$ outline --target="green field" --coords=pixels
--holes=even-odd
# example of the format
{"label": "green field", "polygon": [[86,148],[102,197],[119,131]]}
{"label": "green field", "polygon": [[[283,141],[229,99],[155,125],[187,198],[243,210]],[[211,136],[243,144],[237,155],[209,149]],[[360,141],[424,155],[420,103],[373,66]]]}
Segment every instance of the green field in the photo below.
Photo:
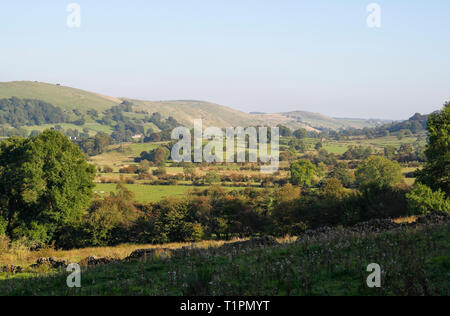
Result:
{"label": "green field", "polygon": [[[382,151],[385,147],[389,146],[393,146],[399,149],[402,144],[412,144],[417,142],[417,136],[413,136],[405,137],[400,140],[395,136],[387,136],[373,139],[357,139],[338,141],[328,140],[323,143],[323,148],[332,153],[338,154],[342,154],[346,152],[350,146],[357,146],[372,147],[378,152]],[[307,139],[307,142],[313,149],[314,145],[320,140],[314,139]],[[424,146],[427,142],[422,138],[419,143]]]}
{"label": "green field", "polygon": [[67,123],[49,124],[45,124],[37,126],[36,125],[32,126],[24,126],[23,129],[24,129],[31,133],[31,132],[36,130],[37,131],[41,132],[47,129],[51,129],[57,127],[55,126],[60,126],[65,130],[71,129],[73,130],[77,130],[80,132],[82,132],[84,128],[85,128],[89,129],[89,133],[92,137],[93,136],[99,132],[103,132],[109,134],[113,133],[112,132],[112,128],[109,126],[103,125],[96,123],[90,122],[92,123],[87,123],[82,126],[78,126],[74,124]]}
{"label": "green field", "polygon": [[90,158],[90,161],[98,166],[104,167],[105,166],[109,166],[116,170],[113,171],[118,172],[119,167],[121,167],[135,163],[134,159],[139,156],[144,151],[150,151],[159,147],[165,143],[146,143],[142,144],[138,143],[125,143],[123,144],[110,146],[107,151],[100,155],[95,156]]}
{"label": "green field", "polygon": [[[207,186],[201,187],[195,187],[187,185],[169,185],[165,186],[132,184],[127,184],[126,186],[129,190],[135,194],[135,199],[137,202],[144,203],[157,202],[165,198],[172,197],[178,198],[187,196],[188,193],[195,190],[203,190],[208,188]],[[100,196],[104,196],[112,192],[116,192],[117,184],[105,184],[96,184],[94,191]],[[224,187],[224,190],[230,191],[233,190],[242,190],[245,188],[239,187]]]}
{"label": "green field", "polygon": [[331,153],[338,154],[342,154],[346,152],[348,150],[349,146],[345,144],[336,143],[332,143],[326,142],[323,146],[324,149]]}
{"label": "green field", "polygon": [[[159,201],[164,198],[169,197],[182,197],[186,195],[188,191],[193,189],[193,187],[185,186],[178,186],[174,185],[170,186],[160,186],[146,185],[130,184],[125,186],[135,194],[136,201],[142,203],[155,202]],[[116,184],[96,184],[94,191],[100,195],[108,194],[112,192],[116,192]]]}

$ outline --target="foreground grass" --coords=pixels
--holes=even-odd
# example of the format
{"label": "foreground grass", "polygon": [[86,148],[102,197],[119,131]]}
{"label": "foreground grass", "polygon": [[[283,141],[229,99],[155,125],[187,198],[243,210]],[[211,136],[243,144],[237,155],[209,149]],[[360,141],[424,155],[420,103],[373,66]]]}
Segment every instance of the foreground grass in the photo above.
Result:
{"label": "foreground grass", "polygon": [[[385,295],[448,295],[450,280],[450,224],[446,224],[404,229],[387,233],[351,235],[335,233],[331,236],[303,239],[296,243],[286,243],[276,246],[247,249],[225,248],[193,249],[178,252],[170,258],[164,257],[155,257],[145,261],[125,262],[84,270],[82,274],[82,289],[69,289],[66,285],[67,273],[55,274],[45,274],[35,279],[23,274],[18,278],[0,281],[0,294],[5,295],[204,295]],[[378,289],[368,289],[365,283],[369,273],[365,270],[370,263],[379,263],[382,268],[382,287]]]}
{"label": "foreground grass", "polygon": [[[192,243],[171,243],[163,245],[150,245],[122,244],[117,246],[107,247],[92,247],[80,249],[66,250],[56,250],[52,248],[44,249],[37,251],[30,251],[13,245],[11,250],[0,252],[0,266],[11,264],[17,266],[27,267],[35,263],[37,259],[44,258],[53,257],[60,260],[65,260],[69,262],[78,263],[83,259],[90,256],[99,257],[109,257],[115,259],[121,260],[129,256],[134,251],[138,249],[156,249],[160,248],[173,249],[179,249],[183,247],[187,247],[192,245]],[[203,241],[195,243],[195,247],[202,248],[219,247],[226,243],[223,241],[212,241]],[[5,273],[0,273],[0,279],[12,276]]]}

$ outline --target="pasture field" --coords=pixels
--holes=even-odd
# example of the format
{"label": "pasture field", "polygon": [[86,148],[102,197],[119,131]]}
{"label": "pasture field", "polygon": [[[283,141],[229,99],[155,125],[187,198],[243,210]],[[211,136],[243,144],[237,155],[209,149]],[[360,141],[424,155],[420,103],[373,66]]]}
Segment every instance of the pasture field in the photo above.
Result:
{"label": "pasture field", "polygon": [[[182,197],[186,195],[190,190],[194,190],[192,186],[170,185],[166,186],[146,185],[132,184],[127,184],[126,186],[129,190],[135,194],[135,201],[142,203],[156,202],[168,197]],[[94,191],[101,196],[114,192],[116,192],[116,184],[96,184]]]}
{"label": "pasture field", "polygon": [[[332,153],[337,154],[342,154],[346,152],[350,146],[357,146],[372,147],[375,151],[379,152],[383,151],[384,147],[389,146],[393,146],[398,149],[403,144],[412,144],[418,142],[418,136],[413,136],[405,137],[400,140],[395,136],[385,136],[387,137],[382,137],[371,139],[353,138],[355,139],[345,140],[340,141],[328,140],[323,143],[323,148]],[[307,142],[310,146],[314,147],[314,145],[319,141],[316,139],[308,139]],[[422,145],[426,145],[426,140],[421,137],[419,143]]]}
{"label": "pasture field", "polygon": [[323,146],[324,149],[331,153],[338,154],[343,154],[348,150],[349,146],[345,144],[337,143],[332,143],[326,142]]}
{"label": "pasture field", "polygon": [[111,134],[113,130],[110,126],[103,125],[93,122],[87,122],[82,126],[78,126],[74,124],[67,123],[51,124],[45,124],[37,126],[36,125],[30,126],[26,126],[22,127],[29,132],[36,131],[42,132],[47,129],[55,128],[56,125],[61,126],[65,130],[71,129],[73,130],[77,130],[80,132],[85,128],[89,129],[89,136],[95,136],[99,132],[103,132],[109,134]]}
{"label": "pasture field", "polygon": [[[127,184],[126,186],[128,190],[129,190],[135,194],[135,201],[142,203],[146,203],[157,202],[165,198],[173,197],[176,198],[181,198],[196,190],[204,190],[208,188],[208,186],[196,187],[189,185],[153,185],[131,184]],[[103,184],[97,183],[94,190],[99,196],[104,196],[110,193],[115,193],[117,184]],[[228,191],[239,190],[243,190],[246,188],[240,187],[224,187],[224,190]]]}
{"label": "pasture field", "polygon": [[146,151],[150,151],[159,147],[165,143],[123,143],[125,144],[115,145],[109,146],[107,151],[99,155],[89,158],[90,162],[95,164],[100,167],[108,166],[112,168],[116,173],[122,167],[136,164],[134,160],[137,157],[139,157],[141,152]]}

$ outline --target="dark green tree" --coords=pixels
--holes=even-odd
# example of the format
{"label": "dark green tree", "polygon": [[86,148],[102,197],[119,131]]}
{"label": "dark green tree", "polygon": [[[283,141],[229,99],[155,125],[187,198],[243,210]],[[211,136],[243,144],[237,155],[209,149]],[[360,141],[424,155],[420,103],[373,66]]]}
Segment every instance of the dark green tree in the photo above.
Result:
{"label": "dark green tree", "polygon": [[440,189],[448,195],[450,194],[450,102],[446,102],[442,111],[431,115],[428,122],[429,143],[425,152],[427,158],[427,162],[421,172],[419,172],[418,181],[426,185],[435,191]]}
{"label": "dark green tree", "polygon": [[293,137],[294,136],[298,139],[303,139],[307,138],[308,134],[307,130],[302,128],[297,130],[293,133]]}
{"label": "dark green tree", "polygon": [[59,132],[47,130],[34,138],[12,138],[0,143],[0,181],[2,185],[0,189],[0,215],[7,223],[6,233],[14,239],[24,236],[37,241],[48,242],[52,240],[59,228],[72,222],[80,219],[91,200],[95,168],[88,164],[81,150],[66,137]]}
{"label": "dark green tree", "polygon": [[294,185],[298,185],[306,187],[311,186],[314,179],[317,173],[317,169],[315,165],[308,160],[303,159],[297,162],[296,162],[291,165],[291,183]]}

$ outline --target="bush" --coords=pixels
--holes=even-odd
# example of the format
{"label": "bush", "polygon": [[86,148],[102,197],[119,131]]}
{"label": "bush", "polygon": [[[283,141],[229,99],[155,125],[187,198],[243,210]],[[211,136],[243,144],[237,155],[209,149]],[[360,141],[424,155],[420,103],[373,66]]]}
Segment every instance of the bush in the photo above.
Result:
{"label": "bush", "polygon": [[103,173],[112,173],[113,171],[113,169],[111,167],[107,166],[106,165],[103,169]]}
{"label": "bush", "polygon": [[152,172],[154,176],[163,176],[167,175],[167,169],[165,167],[161,166],[162,167],[158,167],[155,171],[154,169],[153,172]]}
{"label": "bush", "polygon": [[357,182],[362,190],[375,189],[386,189],[394,186],[402,181],[402,170],[400,165],[396,162],[380,156],[371,156],[360,164],[355,174]]}
{"label": "bush", "polygon": [[208,172],[205,177],[205,183],[211,184],[215,183],[219,183],[221,180],[220,176],[217,173],[213,172]]}
{"label": "bush", "polygon": [[204,230],[201,224],[197,223],[195,223],[190,225],[190,236],[189,241],[193,242],[197,242],[202,240],[204,237]]}
{"label": "bush", "polygon": [[124,174],[134,174],[138,172],[138,167],[136,166],[129,166],[127,167],[121,168],[119,171],[119,173]]}
{"label": "bush", "polygon": [[443,211],[449,213],[450,211],[450,199],[446,197],[445,193],[440,190],[434,192],[428,187],[420,183],[416,183],[412,191],[407,194],[408,205],[411,215],[425,215],[433,211]]}

